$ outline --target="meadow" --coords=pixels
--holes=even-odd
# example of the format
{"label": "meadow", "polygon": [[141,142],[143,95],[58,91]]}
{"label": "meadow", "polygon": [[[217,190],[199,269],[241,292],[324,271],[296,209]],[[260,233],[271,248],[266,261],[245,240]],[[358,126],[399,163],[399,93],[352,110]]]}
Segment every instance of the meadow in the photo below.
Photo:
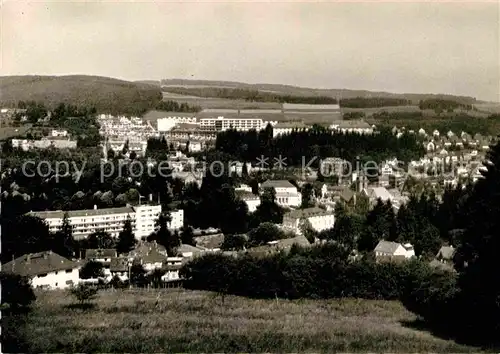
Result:
{"label": "meadow", "polygon": [[[477,352],[477,348],[463,346],[449,340],[440,339],[425,331],[414,329],[415,317],[396,301],[374,301],[350,299],[326,300],[260,300],[231,296],[222,298],[206,292],[177,289],[149,290],[128,290],[102,291],[94,302],[95,307],[85,310],[73,306],[74,300],[64,291],[38,293],[36,303],[28,317],[2,316],[3,336],[15,333],[17,338],[16,348],[23,352],[332,352],[336,351],[351,352],[371,351],[388,352]],[[4,338],[3,351],[12,352],[12,339],[8,344]]]}

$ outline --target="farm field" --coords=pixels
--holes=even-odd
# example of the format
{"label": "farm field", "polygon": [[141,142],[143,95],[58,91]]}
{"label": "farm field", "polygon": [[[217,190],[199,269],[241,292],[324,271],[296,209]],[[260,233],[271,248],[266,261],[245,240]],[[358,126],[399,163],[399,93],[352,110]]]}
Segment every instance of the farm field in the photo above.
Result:
{"label": "farm field", "polygon": [[85,310],[72,307],[73,300],[64,291],[39,293],[31,314],[23,321],[19,318],[2,316],[2,331],[4,335],[4,351],[13,352],[6,339],[11,333],[17,333],[17,348],[23,352],[302,352],[359,352],[363,351],[392,352],[477,352],[477,348],[466,347],[451,341],[438,338],[427,332],[414,329],[411,324],[416,318],[398,302],[347,299],[337,300],[257,300],[232,296],[216,297],[210,293],[177,289],[151,290],[130,290],[102,291],[94,302],[96,307]]}
{"label": "farm field", "polygon": [[0,141],[3,141],[9,138],[14,137],[20,135],[24,135],[30,128],[30,126],[28,125],[17,127],[12,127],[2,126],[0,123]]}

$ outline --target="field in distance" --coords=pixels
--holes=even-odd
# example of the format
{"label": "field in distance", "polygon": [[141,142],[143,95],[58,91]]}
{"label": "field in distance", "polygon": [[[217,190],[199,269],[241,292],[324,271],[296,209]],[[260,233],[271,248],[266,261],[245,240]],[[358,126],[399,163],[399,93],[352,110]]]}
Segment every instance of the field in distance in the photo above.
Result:
{"label": "field in distance", "polygon": [[96,308],[85,310],[72,308],[73,299],[62,291],[40,293],[32,313],[23,324],[2,315],[2,334],[17,333],[24,352],[301,352],[305,351],[324,352],[357,352],[366,351],[389,352],[477,352],[476,348],[459,345],[452,341],[440,339],[425,331],[414,329],[415,316],[405,310],[399,302],[346,299],[336,300],[257,300],[227,295],[224,300],[209,293],[178,289],[156,290],[128,290],[102,291],[95,302]]}

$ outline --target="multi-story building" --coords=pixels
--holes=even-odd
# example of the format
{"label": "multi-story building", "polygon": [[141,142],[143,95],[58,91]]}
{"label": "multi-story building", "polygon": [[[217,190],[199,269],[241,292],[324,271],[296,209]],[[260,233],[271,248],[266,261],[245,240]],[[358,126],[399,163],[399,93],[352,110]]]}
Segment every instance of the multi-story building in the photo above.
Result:
{"label": "multi-story building", "polygon": [[34,289],[38,287],[52,289],[63,289],[79,283],[79,264],[50,251],[31,254],[26,254],[2,265],[2,271],[16,274],[28,277]]}
{"label": "multi-story building", "polygon": [[178,209],[170,212],[171,219],[172,219],[169,225],[169,228],[174,230],[178,230],[182,228],[184,224],[184,212],[182,209]]}
{"label": "multi-story building", "polygon": [[233,129],[241,131],[248,131],[253,129],[259,131],[265,128],[264,121],[260,118],[227,118],[220,116],[216,118],[200,118],[200,128],[206,130],[219,132],[220,131],[224,131],[229,129]]}
{"label": "multi-story building", "polygon": [[[145,204],[140,205],[114,208],[98,209],[95,205],[94,209],[86,210],[77,210],[67,211],[68,221],[73,229],[73,237],[76,239],[84,239],[94,232],[101,231],[107,232],[113,237],[117,237],[122,230],[126,220],[130,218],[135,237],[138,239],[149,236],[155,229],[155,223],[161,211],[161,205]],[[48,223],[49,231],[56,232],[61,229],[65,212],[59,210],[55,211],[29,212],[29,214],[43,219]],[[168,227],[172,229],[179,229],[183,226],[184,210],[177,210],[171,212],[172,221]]]}
{"label": "multi-story building", "polygon": [[[73,237],[76,239],[83,239],[92,233],[99,231],[103,231],[108,232],[112,237],[117,237],[123,229],[124,222],[130,217],[133,228],[135,228],[135,212],[133,208],[129,206],[128,207],[110,208],[98,209],[96,205],[94,209],[86,210],[73,210],[67,211],[68,221],[73,229]],[[29,214],[45,220],[49,227],[49,231],[56,232],[61,229],[65,212],[60,210],[52,211],[30,212]]]}
{"label": "multi-story building", "polygon": [[261,189],[272,188],[275,190],[276,198],[276,203],[279,205],[289,207],[296,207],[300,206],[302,202],[302,198],[301,194],[294,185],[292,185],[289,181],[283,180],[268,180],[261,184]]}
{"label": "multi-story building", "polygon": [[314,230],[318,232],[329,229],[333,228],[335,220],[334,213],[333,211],[327,211],[320,208],[314,207],[310,208],[294,210],[285,214],[283,220],[283,227],[293,230],[299,234],[301,233],[300,226],[301,220],[305,219],[309,222]]}

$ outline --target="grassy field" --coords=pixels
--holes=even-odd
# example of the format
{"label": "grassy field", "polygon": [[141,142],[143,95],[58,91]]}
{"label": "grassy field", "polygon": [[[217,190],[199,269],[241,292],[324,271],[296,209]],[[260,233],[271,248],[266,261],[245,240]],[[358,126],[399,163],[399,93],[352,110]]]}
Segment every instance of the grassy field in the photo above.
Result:
{"label": "grassy field", "polygon": [[[188,291],[180,289],[148,290],[102,291],[95,302],[96,308],[84,310],[71,307],[73,300],[64,292],[39,293],[37,302],[24,324],[14,322],[13,318],[2,316],[2,332],[16,331],[21,339],[17,345],[25,352],[305,352],[358,352],[363,351],[406,352],[477,352],[477,348],[465,347],[453,342],[437,338],[427,332],[414,329],[409,324],[416,319],[397,302],[346,299],[342,300],[300,300],[296,301],[278,300],[257,300],[228,296],[224,300],[209,293]],[[9,349],[4,342],[4,351]]]}

